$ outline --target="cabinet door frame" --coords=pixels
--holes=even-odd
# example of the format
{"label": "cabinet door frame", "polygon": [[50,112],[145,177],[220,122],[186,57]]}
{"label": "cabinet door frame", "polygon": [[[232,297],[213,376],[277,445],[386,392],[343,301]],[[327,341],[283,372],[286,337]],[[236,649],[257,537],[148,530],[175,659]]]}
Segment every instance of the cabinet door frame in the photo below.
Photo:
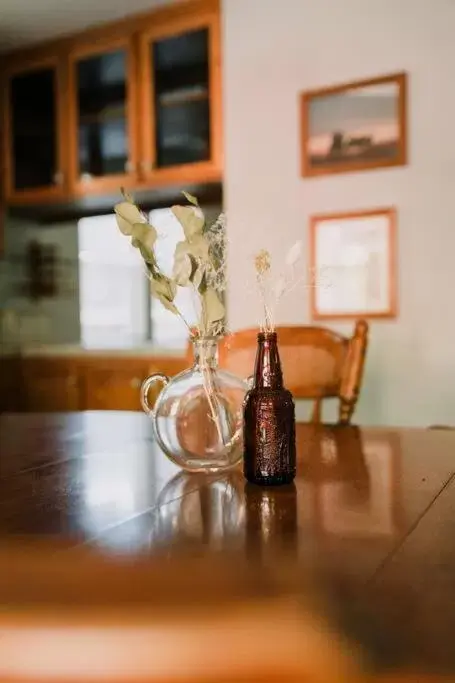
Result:
{"label": "cabinet door frame", "polygon": [[[171,18],[166,22],[153,25],[139,34],[140,99],[139,106],[141,129],[139,133],[142,153],[139,165],[141,180],[148,185],[157,185],[175,182],[208,182],[221,180],[222,174],[222,138],[221,52],[220,17],[219,12],[212,10],[189,16]],[[210,141],[211,159],[161,168],[156,168],[156,114],[153,95],[154,91],[153,65],[149,49],[152,42],[200,29],[209,29],[209,91],[208,95],[210,111]]]}
{"label": "cabinet door frame", "polygon": [[[16,61],[5,69],[2,76],[2,89],[4,100],[3,135],[4,187],[4,196],[7,203],[14,204],[32,203],[43,201],[59,200],[65,197],[68,189],[66,139],[63,123],[65,110],[65,102],[64,95],[66,88],[66,76],[64,64],[60,54],[53,53],[52,55]],[[56,122],[55,139],[57,152],[56,159],[55,180],[53,185],[18,190],[14,186],[14,164],[13,139],[12,106],[10,98],[10,83],[13,77],[23,74],[29,74],[47,68],[55,68],[55,104]]]}
{"label": "cabinet door frame", "polygon": [[[83,43],[72,48],[69,54],[68,80],[69,84],[68,120],[69,142],[69,182],[72,193],[77,196],[101,193],[108,191],[118,192],[121,187],[134,187],[137,183],[138,153],[136,129],[137,107],[137,69],[136,48],[132,35],[127,35],[120,38],[97,41],[96,45]],[[126,77],[127,94],[126,99],[126,114],[129,155],[127,163],[131,167],[122,174],[109,175],[91,178],[88,182],[82,179],[79,172],[79,151],[77,85],[76,63],[82,58],[96,57],[121,49],[125,49],[127,62]]]}

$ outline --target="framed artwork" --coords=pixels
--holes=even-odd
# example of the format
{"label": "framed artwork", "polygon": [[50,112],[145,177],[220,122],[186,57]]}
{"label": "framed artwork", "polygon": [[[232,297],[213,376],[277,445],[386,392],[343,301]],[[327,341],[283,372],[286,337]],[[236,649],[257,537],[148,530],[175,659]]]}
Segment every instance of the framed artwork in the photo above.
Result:
{"label": "framed artwork", "polygon": [[396,280],[396,210],[391,208],[357,212],[314,216],[310,220],[309,240],[310,268],[314,276],[315,286],[310,288],[310,299],[312,319],[391,318],[396,317],[397,309]]}
{"label": "framed artwork", "polygon": [[407,78],[405,72],[367,80],[347,83],[342,85],[305,92],[301,96],[302,162],[302,176],[313,176],[403,165],[407,164],[406,95]]}

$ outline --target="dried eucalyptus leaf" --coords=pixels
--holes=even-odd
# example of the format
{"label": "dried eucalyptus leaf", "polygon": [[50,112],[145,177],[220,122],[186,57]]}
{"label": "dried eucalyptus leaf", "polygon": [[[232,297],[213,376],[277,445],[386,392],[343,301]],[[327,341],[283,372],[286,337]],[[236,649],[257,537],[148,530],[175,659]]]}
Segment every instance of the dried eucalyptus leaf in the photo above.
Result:
{"label": "dried eucalyptus leaf", "polygon": [[196,289],[199,289],[202,283],[205,273],[205,267],[203,263],[198,263],[198,264],[191,278],[192,283]]}
{"label": "dried eucalyptus leaf", "polygon": [[187,254],[183,254],[175,259],[173,269],[173,278],[177,285],[182,286],[188,286],[190,283],[191,276],[193,268],[192,262],[190,256]]}
{"label": "dried eucalyptus leaf", "polygon": [[123,235],[132,235],[133,225],[140,223],[146,223],[146,220],[144,216],[134,204],[128,201],[124,201],[115,205],[114,209],[116,216],[118,226]]}
{"label": "dried eucalyptus leaf", "polygon": [[178,310],[173,302],[177,290],[175,283],[167,277],[156,274],[150,278],[150,289],[152,296],[158,299],[167,310],[169,310],[175,314],[178,314]]}
{"label": "dried eucalyptus leaf", "polygon": [[147,250],[152,251],[154,247],[155,243],[157,239],[157,232],[155,228],[151,225],[147,223],[135,223],[132,228],[131,234],[134,242],[139,243],[146,247]]}
{"label": "dried eucalyptus leaf", "polygon": [[132,246],[139,249],[142,257],[145,262],[147,267],[155,265],[155,259],[153,251],[149,251],[143,244],[133,238],[132,241]]}
{"label": "dried eucalyptus leaf", "polygon": [[202,296],[203,302],[203,321],[205,329],[209,330],[213,324],[223,320],[225,313],[225,308],[223,304],[220,300],[216,292],[212,289],[208,288]]}
{"label": "dried eucalyptus leaf", "polygon": [[188,240],[177,243],[175,253],[175,259],[179,258],[183,254],[187,254],[195,259],[205,262],[209,261],[209,245],[206,239],[203,235],[196,235],[190,243]]}
{"label": "dried eucalyptus leaf", "polygon": [[196,206],[200,206],[199,205],[197,198],[189,193],[185,191],[182,191],[183,196],[187,199],[188,202]]}
{"label": "dried eucalyptus leaf", "polygon": [[186,239],[191,242],[195,237],[201,235],[205,224],[205,218],[203,212],[199,207],[191,206],[174,206],[170,209],[174,215],[182,226]]}

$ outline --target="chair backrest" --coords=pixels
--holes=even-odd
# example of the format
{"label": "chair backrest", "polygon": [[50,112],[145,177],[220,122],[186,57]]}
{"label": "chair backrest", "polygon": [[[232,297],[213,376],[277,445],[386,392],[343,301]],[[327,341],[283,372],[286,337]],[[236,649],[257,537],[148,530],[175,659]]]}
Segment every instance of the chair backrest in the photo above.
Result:
{"label": "chair backrest", "polygon": [[[353,336],[348,338],[326,328],[309,326],[280,326],[275,329],[278,335],[279,349],[286,387],[292,392],[295,398],[314,400],[313,421],[321,421],[321,402],[323,398],[336,397],[340,399],[339,418],[340,423],[347,423],[351,420],[359,394],[363,372],[364,361],[368,340],[368,326],[367,321],[361,320],[356,323]],[[236,332],[225,339],[220,348],[220,366],[244,377],[250,376],[253,371],[257,346],[257,328]]]}

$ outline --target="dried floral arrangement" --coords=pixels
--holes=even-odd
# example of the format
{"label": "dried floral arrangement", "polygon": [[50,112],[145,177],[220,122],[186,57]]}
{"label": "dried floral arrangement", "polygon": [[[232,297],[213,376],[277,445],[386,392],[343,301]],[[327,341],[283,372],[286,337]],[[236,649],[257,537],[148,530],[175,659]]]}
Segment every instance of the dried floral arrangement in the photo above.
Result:
{"label": "dried floral arrangement", "polygon": [[[158,299],[165,308],[181,318],[188,329],[191,337],[217,337],[224,333],[225,308],[222,300],[226,285],[226,223],[225,216],[222,212],[213,224],[207,226],[204,214],[196,198],[188,193],[182,192],[189,205],[176,205],[171,207],[171,211],[182,227],[185,239],[176,245],[172,276],[167,276],[160,268],[156,255],[155,246],[159,236],[155,227],[149,223],[147,217],[136,205],[130,195],[122,191],[124,200],[114,206],[119,229],[126,236],[130,237],[132,245],[139,250],[146,267],[152,296]],[[186,319],[176,304],[176,295],[179,287],[189,288],[192,294],[195,309],[196,325]]]}
{"label": "dried floral arrangement", "polygon": [[[145,264],[152,296],[159,300],[164,307],[182,319],[192,340],[216,337],[224,334],[225,309],[222,299],[226,286],[226,225],[225,216],[222,212],[212,225],[207,225],[204,214],[194,196],[182,192],[189,204],[172,206],[171,211],[182,227],[185,239],[177,244],[175,249],[172,276],[166,275],[159,266],[155,248],[159,235],[155,227],[148,222],[147,217],[135,204],[131,196],[122,190],[124,200],[114,206],[119,229],[126,236],[130,237],[133,247],[138,249]],[[221,424],[223,409],[215,374],[204,353],[200,354],[200,364],[203,388],[207,399],[209,414],[215,425],[220,442],[228,449],[229,444],[224,442]],[[196,321],[195,325],[186,319],[176,304],[176,296],[179,287],[189,288],[193,299]],[[237,433],[232,440],[239,438]]]}
{"label": "dried floral arrangement", "polygon": [[276,322],[276,313],[278,305],[283,297],[302,283],[305,279],[305,268],[297,267],[303,256],[303,246],[301,241],[297,241],[290,249],[286,255],[284,268],[276,278],[272,266],[272,259],[270,253],[264,249],[260,250],[254,257],[254,266],[257,286],[259,292],[262,310],[262,316],[259,324],[261,332],[270,333],[275,332]]}

